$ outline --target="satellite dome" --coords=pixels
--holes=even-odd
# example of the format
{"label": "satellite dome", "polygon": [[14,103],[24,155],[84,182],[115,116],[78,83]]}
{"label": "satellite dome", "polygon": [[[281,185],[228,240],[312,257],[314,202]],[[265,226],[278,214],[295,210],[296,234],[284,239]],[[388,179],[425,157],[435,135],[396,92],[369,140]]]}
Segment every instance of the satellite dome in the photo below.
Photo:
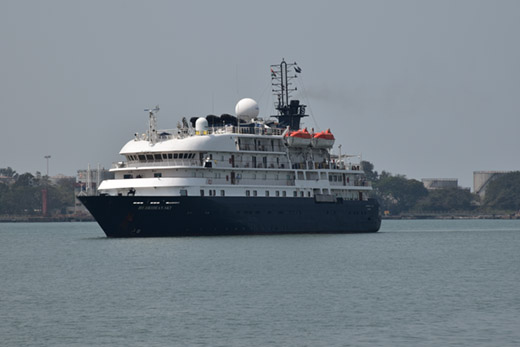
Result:
{"label": "satellite dome", "polygon": [[197,119],[195,123],[195,130],[201,132],[206,131],[208,128],[208,122],[205,117],[201,117]]}
{"label": "satellite dome", "polygon": [[242,99],[237,103],[235,108],[235,112],[238,118],[243,119],[249,121],[252,119],[257,117],[259,113],[259,109],[258,105],[256,101],[250,98],[245,98],[243,99]]}

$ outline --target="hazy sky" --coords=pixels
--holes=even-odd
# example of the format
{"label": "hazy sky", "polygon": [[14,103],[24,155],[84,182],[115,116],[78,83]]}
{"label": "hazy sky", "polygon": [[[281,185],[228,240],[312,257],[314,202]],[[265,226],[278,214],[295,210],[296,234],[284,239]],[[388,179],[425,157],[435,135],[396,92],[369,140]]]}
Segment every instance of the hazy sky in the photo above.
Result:
{"label": "hazy sky", "polygon": [[269,67],[283,59],[297,62],[302,69],[298,97],[307,104],[317,123],[309,116],[304,125],[324,130],[330,127],[344,153],[360,154],[380,171],[403,174],[410,178],[458,178],[461,186],[472,187],[472,172],[478,170],[520,170],[520,44],[520,1],[361,1],[76,1],[38,1],[0,0],[0,101],[1,105],[0,167],[10,166],[20,173],[46,171],[45,155],[50,155],[50,176],[60,173],[71,175],[88,164],[107,167],[122,158],[117,153],[136,131],[145,132],[148,116],[142,109],[159,104],[158,128],[174,128],[181,118],[234,112],[235,103],[242,97],[251,97],[259,102],[261,117],[273,114]]}

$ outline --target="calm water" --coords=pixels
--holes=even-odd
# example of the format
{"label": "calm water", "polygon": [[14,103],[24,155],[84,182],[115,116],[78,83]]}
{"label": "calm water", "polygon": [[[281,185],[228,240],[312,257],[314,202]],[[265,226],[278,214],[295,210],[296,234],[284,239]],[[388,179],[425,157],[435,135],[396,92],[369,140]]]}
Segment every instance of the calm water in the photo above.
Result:
{"label": "calm water", "polygon": [[457,220],[453,221],[384,221],[381,233],[358,235],[324,235],[133,239],[106,239],[96,223],[26,224],[0,224],[0,346],[370,346],[520,346],[520,221]]}

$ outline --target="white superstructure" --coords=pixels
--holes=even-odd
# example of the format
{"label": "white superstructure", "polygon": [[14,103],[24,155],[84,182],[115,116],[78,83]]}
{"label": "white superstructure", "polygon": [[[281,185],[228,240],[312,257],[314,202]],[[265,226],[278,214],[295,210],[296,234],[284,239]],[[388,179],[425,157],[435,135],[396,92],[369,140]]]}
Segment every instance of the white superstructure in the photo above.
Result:
{"label": "white superstructure", "polygon": [[173,130],[156,130],[156,114],[160,108],[150,109],[150,125],[146,134],[135,134],[134,138],[124,145],[119,153],[125,157],[125,161],[117,162],[110,171],[114,173],[114,179],[103,181],[99,187],[99,193],[109,195],[162,196],[187,196],[294,197],[316,197],[322,199],[366,200],[371,189],[358,164],[345,163],[344,157],[331,157],[331,146],[313,146],[314,140],[305,145],[291,146],[289,129],[279,127],[277,123],[257,120],[258,110],[257,104],[251,99],[237,103],[237,110],[244,109],[250,123],[225,124],[229,117],[223,119],[218,126],[214,124],[208,125],[206,118],[198,118],[193,125],[184,120]]}

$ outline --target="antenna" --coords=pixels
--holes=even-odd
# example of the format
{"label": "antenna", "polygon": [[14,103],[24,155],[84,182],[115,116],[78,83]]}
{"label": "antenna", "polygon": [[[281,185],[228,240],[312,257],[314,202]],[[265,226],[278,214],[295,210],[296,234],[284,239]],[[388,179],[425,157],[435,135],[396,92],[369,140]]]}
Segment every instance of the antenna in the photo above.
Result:
{"label": "antenna", "polygon": [[157,121],[156,118],[156,114],[160,109],[158,104],[154,109],[146,109],[143,111],[149,112],[149,123],[148,138],[151,143],[154,144],[157,142],[157,134],[156,125]]}

